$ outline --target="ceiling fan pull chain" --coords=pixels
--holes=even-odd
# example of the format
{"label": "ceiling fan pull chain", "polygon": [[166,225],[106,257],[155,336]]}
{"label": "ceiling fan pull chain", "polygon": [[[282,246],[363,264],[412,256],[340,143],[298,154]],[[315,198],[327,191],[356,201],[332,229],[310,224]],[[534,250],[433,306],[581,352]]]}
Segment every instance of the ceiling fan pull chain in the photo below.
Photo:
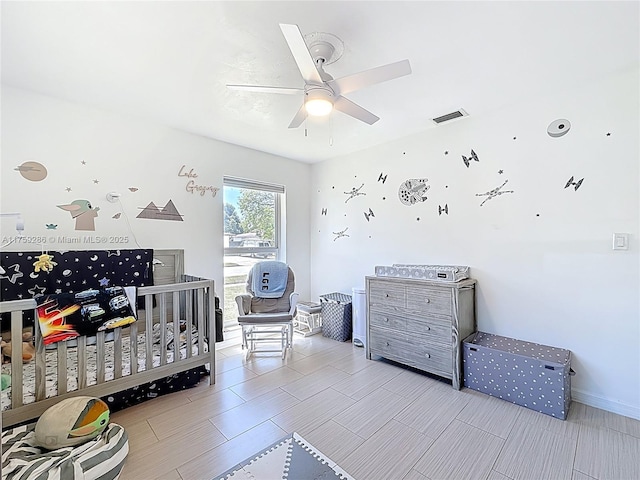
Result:
{"label": "ceiling fan pull chain", "polygon": [[331,112],[329,122],[330,120],[329,130],[330,128],[329,134],[330,132],[329,139],[329,146],[333,146],[333,112]]}

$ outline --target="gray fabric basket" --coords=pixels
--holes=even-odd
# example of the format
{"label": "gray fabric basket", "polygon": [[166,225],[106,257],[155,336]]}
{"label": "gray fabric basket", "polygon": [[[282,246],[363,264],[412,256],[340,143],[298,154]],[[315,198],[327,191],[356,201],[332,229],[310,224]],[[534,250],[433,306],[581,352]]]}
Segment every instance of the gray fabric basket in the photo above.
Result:
{"label": "gray fabric basket", "polygon": [[335,292],[326,294],[320,296],[321,309],[323,321],[322,326],[322,332],[323,336],[339,341],[343,342],[351,339],[352,333],[352,297],[349,295]]}

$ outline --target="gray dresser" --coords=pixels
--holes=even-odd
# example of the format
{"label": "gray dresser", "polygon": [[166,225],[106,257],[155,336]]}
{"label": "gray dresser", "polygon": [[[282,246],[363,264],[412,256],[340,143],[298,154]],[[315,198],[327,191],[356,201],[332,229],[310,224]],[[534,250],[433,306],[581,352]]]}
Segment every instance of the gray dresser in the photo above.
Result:
{"label": "gray dresser", "polygon": [[453,388],[460,390],[462,383],[461,341],[476,330],[475,301],[475,280],[468,279],[457,282],[444,282],[391,277],[369,276],[366,280],[367,309],[366,354],[369,360],[374,354],[451,380]]}

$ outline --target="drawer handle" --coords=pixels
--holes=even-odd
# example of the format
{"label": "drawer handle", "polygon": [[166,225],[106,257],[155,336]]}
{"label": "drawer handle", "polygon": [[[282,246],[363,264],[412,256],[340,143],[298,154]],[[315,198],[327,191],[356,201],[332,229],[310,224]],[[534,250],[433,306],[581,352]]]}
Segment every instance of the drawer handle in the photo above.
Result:
{"label": "drawer handle", "polygon": [[387,347],[391,345],[390,344],[389,342],[386,342],[386,345]]}
{"label": "drawer handle", "polygon": [[431,358],[431,355],[427,353],[426,355],[425,353],[425,357],[427,358]]}
{"label": "drawer handle", "polygon": [[385,317],[384,320],[384,321],[388,323],[389,321],[389,319]]}
{"label": "drawer handle", "polygon": [[389,294],[385,294],[385,297],[388,298],[389,296]]}
{"label": "drawer handle", "polygon": [[425,303],[430,303],[430,301],[427,297],[425,300]]}
{"label": "drawer handle", "polygon": [[429,326],[425,326],[425,328],[428,332],[430,329],[430,327]]}

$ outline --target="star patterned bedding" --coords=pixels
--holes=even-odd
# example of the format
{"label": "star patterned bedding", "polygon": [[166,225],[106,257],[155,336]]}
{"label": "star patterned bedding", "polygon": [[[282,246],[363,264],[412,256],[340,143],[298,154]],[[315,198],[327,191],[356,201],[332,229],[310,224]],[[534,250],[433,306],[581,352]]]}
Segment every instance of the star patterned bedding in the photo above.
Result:
{"label": "star patterned bedding", "polygon": [[[166,355],[166,363],[172,363],[174,355],[173,344],[173,322],[168,322],[166,326],[166,346],[160,346],[160,332],[158,324],[154,325],[152,348],[153,356],[153,368],[159,366],[161,361],[161,354]],[[46,398],[57,395],[57,377],[58,353],[55,349],[46,351]],[[23,387],[24,405],[35,402],[35,362],[23,364]],[[78,390],[77,377],[77,347],[67,347],[67,391],[73,391]],[[96,345],[86,345],[87,386],[96,384],[97,372],[97,358]],[[105,370],[105,381],[114,380],[114,341],[106,341],[105,346],[104,364]],[[130,336],[123,336],[122,341],[122,377],[131,374],[131,340]],[[137,351],[138,373],[146,370],[146,349],[145,332],[137,335]],[[2,411],[11,407],[11,386],[7,390],[1,392]],[[180,358],[186,358],[187,349],[185,332],[180,333]],[[198,330],[192,327],[192,355],[198,354]],[[11,374],[11,364],[4,364],[1,369],[3,374]],[[203,342],[205,352],[209,350],[207,343]]]}

